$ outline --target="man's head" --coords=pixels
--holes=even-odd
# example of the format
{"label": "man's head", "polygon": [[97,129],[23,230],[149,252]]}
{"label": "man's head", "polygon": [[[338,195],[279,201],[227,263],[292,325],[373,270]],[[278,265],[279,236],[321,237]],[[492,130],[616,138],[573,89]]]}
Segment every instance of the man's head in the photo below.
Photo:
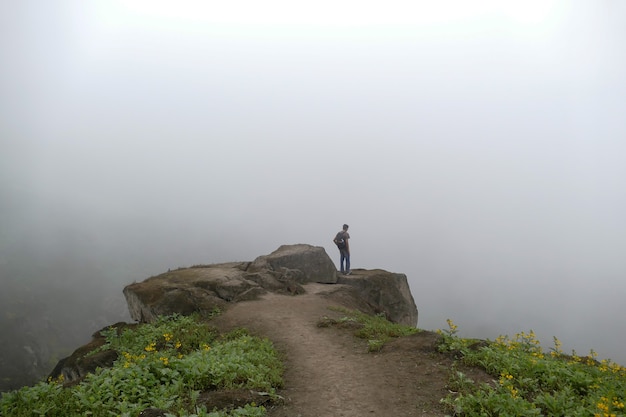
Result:
{"label": "man's head", "polygon": [[344,223],[343,228],[344,231],[348,230],[349,227],[346,223],[345,225]]}

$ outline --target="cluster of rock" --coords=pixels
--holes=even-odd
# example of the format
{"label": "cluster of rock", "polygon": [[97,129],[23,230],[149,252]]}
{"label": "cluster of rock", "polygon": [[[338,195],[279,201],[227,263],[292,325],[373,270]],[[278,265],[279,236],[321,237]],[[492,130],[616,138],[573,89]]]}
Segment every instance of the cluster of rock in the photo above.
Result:
{"label": "cluster of rock", "polygon": [[304,244],[292,245],[283,245],[269,255],[260,256],[253,261],[216,264],[174,270],[125,287],[124,291],[131,317],[138,322],[153,322],[159,315],[205,313],[226,308],[229,303],[254,299],[267,292],[273,292],[296,295],[306,292],[303,285],[310,283],[337,284],[344,285],[374,313],[384,313],[390,321],[413,326],[417,325],[417,309],[408,285],[406,275],[379,270],[356,269],[351,276],[339,275],[333,262],[323,248]]}
{"label": "cluster of rock", "polygon": [[[304,244],[284,245],[268,255],[261,256],[250,262],[235,262],[197,266],[170,271],[127,286],[123,290],[131,317],[138,322],[153,322],[158,316],[177,314],[188,315],[194,313],[209,314],[218,309],[223,310],[233,303],[257,299],[268,292],[295,295],[306,293],[306,283],[316,283],[340,286],[342,291],[333,292],[343,294],[346,305],[355,307],[366,313],[383,314],[392,322],[413,326],[417,326],[418,312],[409,288],[406,275],[379,270],[354,269],[350,277],[338,274],[335,265],[323,248]],[[96,332],[91,342],[75,351],[73,355],[60,361],[50,376],[55,379],[62,375],[67,382],[76,381],[99,366],[111,365],[117,357],[115,352],[102,352],[96,355],[85,355],[104,343],[100,332]],[[113,325],[121,330],[127,323]]]}

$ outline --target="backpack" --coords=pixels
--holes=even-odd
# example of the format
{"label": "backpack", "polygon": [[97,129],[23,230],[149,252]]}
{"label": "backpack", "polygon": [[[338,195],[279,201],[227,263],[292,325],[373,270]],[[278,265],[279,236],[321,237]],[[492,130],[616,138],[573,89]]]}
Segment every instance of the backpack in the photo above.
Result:
{"label": "backpack", "polygon": [[342,249],[346,248],[346,241],[345,243],[343,232],[339,232],[336,236],[334,240],[334,243],[337,245],[338,249]]}

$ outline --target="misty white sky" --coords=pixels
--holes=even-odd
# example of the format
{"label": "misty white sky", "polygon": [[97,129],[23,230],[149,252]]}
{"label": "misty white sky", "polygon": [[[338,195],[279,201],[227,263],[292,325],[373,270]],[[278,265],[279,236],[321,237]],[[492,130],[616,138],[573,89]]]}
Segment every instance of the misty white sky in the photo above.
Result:
{"label": "misty white sky", "polygon": [[548,345],[553,334],[585,353],[590,347],[624,362],[626,269],[626,6],[622,1],[411,1],[221,2],[149,1],[2,2],[0,15],[0,263],[19,251],[73,254],[58,248],[80,246],[101,263],[130,264],[149,275],[171,267],[254,258],[291,242],[321,245],[336,259],[331,240],[343,223],[349,223],[354,268],[380,268],[407,274],[420,314],[420,328],[440,328],[448,316],[473,336],[490,337],[534,328]]}

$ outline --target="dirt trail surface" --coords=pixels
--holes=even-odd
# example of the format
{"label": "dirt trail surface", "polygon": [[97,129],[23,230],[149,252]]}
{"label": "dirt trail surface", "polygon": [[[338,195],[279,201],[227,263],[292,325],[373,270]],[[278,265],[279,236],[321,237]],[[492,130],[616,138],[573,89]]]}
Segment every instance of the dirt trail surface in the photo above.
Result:
{"label": "dirt trail surface", "polygon": [[214,320],[216,325],[225,330],[245,326],[252,334],[269,338],[284,356],[285,368],[285,386],[279,393],[284,399],[284,405],[270,407],[267,414],[271,417],[344,417],[378,416],[382,417],[423,416],[441,416],[445,414],[438,401],[447,394],[446,383],[449,377],[450,358],[435,352],[434,345],[438,336],[430,332],[421,332],[409,337],[394,340],[377,353],[368,353],[366,341],[354,337],[354,329],[331,327],[317,327],[323,317],[338,319],[345,315],[328,307],[346,305],[341,296],[341,285],[306,284],[306,294],[294,296],[270,293],[255,301],[238,302]]}

